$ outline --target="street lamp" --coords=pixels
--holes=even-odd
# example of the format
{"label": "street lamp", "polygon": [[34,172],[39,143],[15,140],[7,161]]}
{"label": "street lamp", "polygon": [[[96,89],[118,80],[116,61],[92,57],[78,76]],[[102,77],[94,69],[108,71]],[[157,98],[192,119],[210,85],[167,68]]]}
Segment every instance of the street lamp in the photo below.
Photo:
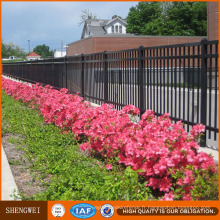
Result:
{"label": "street lamp", "polygon": [[30,39],[28,39],[28,44],[29,52],[30,54]]}

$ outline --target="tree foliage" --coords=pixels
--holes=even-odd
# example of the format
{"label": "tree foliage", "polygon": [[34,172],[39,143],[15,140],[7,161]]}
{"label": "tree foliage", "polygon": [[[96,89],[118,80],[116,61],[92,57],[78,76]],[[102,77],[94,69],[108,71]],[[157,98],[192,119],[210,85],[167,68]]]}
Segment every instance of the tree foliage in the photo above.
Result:
{"label": "tree foliage", "polygon": [[207,32],[207,14],[206,9],[207,5],[206,2],[139,2],[137,6],[131,7],[127,19],[127,32],[136,34],[145,35],[160,35],[183,36],[206,36]]}
{"label": "tree foliage", "polygon": [[51,52],[48,45],[47,47],[44,43],[43,45],[39,45],[35,47],[33,51],[37,53],[38,54],[43,58],[53,57],[53,53],[54,53],[51,49]]}
{"label": "tree foliage", "polygon": [[121,19],[124,20],[122,17],[116,14],[111,17],[114,18],[116,17]]}
{"label": "tree foliage", "polygon": [[9,58],[9,56],[15,56],[19,58],[24,58],[26,56],[26,52],[23,50],[25,49],[23,49],[18,46],[14,45],[15,44],[11,42],[7,44],[8,43],[4,43],[2,40],[1,46],[2,54],[2,58]]}

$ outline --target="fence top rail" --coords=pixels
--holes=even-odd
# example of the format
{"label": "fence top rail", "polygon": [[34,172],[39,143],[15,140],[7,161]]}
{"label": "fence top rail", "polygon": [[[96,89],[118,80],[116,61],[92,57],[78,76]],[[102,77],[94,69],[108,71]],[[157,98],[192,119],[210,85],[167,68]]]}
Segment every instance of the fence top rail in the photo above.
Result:
{"label": "fence top rail", "polygon": [[65,61],[65,57],[61,57],[57,58],[47,58],[38,60],[24,61],[20,61],[12,62],[2,63],[2,65],[10,65],[25,64],[34,64],[41,63],[52,62],[57,63],[55,62],[60,62]]}
{"label": "fence top rail", "polygon": [[207,41],[207,44],[218,44],[219,41],[217,40],[213,40],[211,41]]}
{"label": "fence top rail", "polygon": [[110,51],[106,53],[108,54],[112,54],[119,53],[130,52],[139,51],[137,50],[141,47],[142,47],[143,50],[161,49],[163,49],[168,48],[166,49],[173,48],[185,47],[192,46],[197,46],[201,45],[201,42],[196,42],[192,43],[179,44],[169,45],[156,46],[148,47],[144,47],[140,46],[139,48],[136,48],[123,50],[117,51]]}
{"label": "fence top rail", "polygon": [[151,50],[155,49],[154,50],[158,49],[162,49],[177,48],[185,47],[196,46],[200,46],[201,44],[201,42],[195,42],[193,43],[187,43],[179,44],[167,45],[157,46],[147,47],[143,47],[144,50]]}
{"label": "fence top rail", "polygon": [[[156,46],[148,47],[143,47],[144,50],[158,49],[169,48],[187,47],[190,46],[200,46],[202,41],[198,42],[188,43],[179,44],[169,45]],[[128,49],[116,51],[103,51],[102,53],[87,54],[83,55],[86,56],[87,56],[99,54],[103,54],[105,52],[107,53],[105,54],[113,54],[118,53],[131,52],[138,51],[139,48],[134,48],[132,49]],[[207,44],[218,44],[218,40],[213,40],[215,41],[207,41]]]}
{"label": "fence top rail", "polygon": [[78,55],[72,56],[67,56],[59,58],[51,58],[39,60],[28,61],[10,62],[6,63],[2,63],[2,65],[9,65],[26,64],[30,64],[45,63],[50,62],[55,63],[61,61],[65,62],[69,60],[68,59],[78,59],[83,56],[87,58],[91,56],[103,56],[103,54],[112,55],[116,54],[120,54],[128,52],[137,52],[139,49],[140,48],[143,50],[153,50],[175,48],[187,47],[194,46],[199,46],[203,44],[204,40],[205,40],[206,44],[209,45],[218,44],[219,42],[218,40],[210,41],[203,39],[203,40],[199,42],[180,44],[168,45],[160,46],[146,47],[142,47],[130,49],[115,51],[105,51],[97,53],[85,54]]}
{"label": "fence top rail", "polygon": [[86,54],[81,54],[84,55],[85,57],[94,56],[98,56],[99,55],[103,56],[103,53],[105,53],[105,51],[96,53]]}

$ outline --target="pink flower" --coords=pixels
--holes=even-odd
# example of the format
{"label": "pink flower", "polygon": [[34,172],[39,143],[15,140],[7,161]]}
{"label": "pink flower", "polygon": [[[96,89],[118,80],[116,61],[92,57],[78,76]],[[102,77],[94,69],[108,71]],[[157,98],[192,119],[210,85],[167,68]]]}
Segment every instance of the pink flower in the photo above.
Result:
{"label": "pink flower", "polygon": [[141,120],[151,120],[154,116],[154,112],[152,110],[148,110],[142,115]]}
{"label": "pink flower", "polygon": [[161,201],[173,201],[174,199],[174,194],[171,190],[171,192],[165,194],[163,198],[162,197]]}
{"label": "pink flower", "polygon": [[59,92],[66,94],[68,93],[68,89],[64,88],[63,88],[59,90],[61,91]]}
{"label": "pink flower", "polygon": [[191,134],[191,138],[198,138],[201,133],[205,131],[205,126],[201,124],[196,124],[198,125],[194,125],[191,130],[190,132]]}
{"label": "pink flower", "polygon": [[106,167],[107,170],[111,170],[112,168],[112,164],[107,164]]}
{"label": "pink flower", "polygon": [[140,114],[140,110],[134,106],[132,105],[126,105],[126,107],[125,105],[121,111],[121,113],[122,113],[125,114],[123,113],[129,114],[136,115]]}
{"label": "pink flower", "polygon": [[80,147],[82,151],[86,151],[90,149],[91,145],[88,143],[84,143],[80,145]]}
{"label": "pink flower", "polygon": [[190,201],[192,200],[192,197],[190,193],[187,193],[189,194],[185,194],[183,197],[183,200]]}

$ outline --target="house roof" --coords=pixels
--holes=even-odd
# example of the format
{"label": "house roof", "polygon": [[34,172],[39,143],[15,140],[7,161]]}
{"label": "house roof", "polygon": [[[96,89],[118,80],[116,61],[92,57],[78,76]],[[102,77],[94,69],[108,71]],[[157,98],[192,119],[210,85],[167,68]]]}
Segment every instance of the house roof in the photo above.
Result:
{"label": "house roof", "polygon": [[28,55],[26,56],[28,57],[42,57],[40,55],[34,52],[32,52]]}
{"label": "house roof", "polygon": [[98,19],[88,19],[84,22],[87,24],[93,26],[103,26],[110,20]]}
{"label": "house roof", "polygon": [[126,25],[127,25],[127,24],[126,20],[122,19],[121,19],[118,17],[117,17],[113,19],[108,21],[106,24],[107,25],[111,23],[116,20],[119,20]]}
{"label": "house roof", "polygon": [[90,34],[93,36],[106,34],[106,32],[103,27],[99,26],[91,26],[90,29]]}
{"label": "house roof", "polygon": [[[69,46],[78,42],[80,42],[94,37],[98,38],[96,37],[100,37],[117,38],[140,38],[138,39],[143,38],[158,38],[158,37],[162,39],[165,38],[171,38],[169,39],[175,38],[173,39],[180,38],[198,38],[198,36],[170,36],[166,35],[168,36],[151,35],[140,35],[128,33],[124,34],[118,34],[114,33],[116,34],[102,34],[93,36],[93,35],[88,37],[84,39],[82,39],[72,42],[66,45]],[[205,38],[208,36],[201,36],[201,38]]]}
{"label": "house roof", "polygon": [[84,27],[82,32],[81,39],[83,39],[87,26],[89,27],[90,34],[88,35],[93,36],[106,36],[106,31],[104,27],[110,24],[116,20],[118,20],[127,25],[127,24],[126,20],[116,17],[114,18],[109,20],[103,19],[89,19],[85,20]]}

